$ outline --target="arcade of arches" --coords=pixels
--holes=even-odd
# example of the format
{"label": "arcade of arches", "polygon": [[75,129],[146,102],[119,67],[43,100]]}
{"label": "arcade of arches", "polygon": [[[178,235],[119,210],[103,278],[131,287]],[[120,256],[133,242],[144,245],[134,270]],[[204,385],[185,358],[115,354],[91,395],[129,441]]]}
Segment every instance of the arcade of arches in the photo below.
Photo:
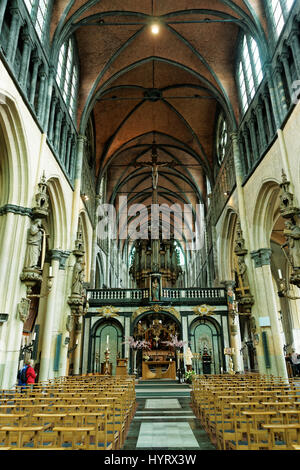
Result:
{"label": "arcade of arches", "polygon": [[[300,251],[300,102],[300,3],[295,0],[258,0],[254,1],[106,0],[2,0],[0,6],[0,345],[0,390],[14,390],[18,372],[28,358],[33,359],[37,384],[65,377],[134,377],[142,401],[153,397],[149,391],[165,385],[163,396],[177,397],[175,385],[189,395],[188,373],[201,377],[263,376],[295,381],[300,374]],[[193,434],[193,448],[201,447],[200,439]]]}

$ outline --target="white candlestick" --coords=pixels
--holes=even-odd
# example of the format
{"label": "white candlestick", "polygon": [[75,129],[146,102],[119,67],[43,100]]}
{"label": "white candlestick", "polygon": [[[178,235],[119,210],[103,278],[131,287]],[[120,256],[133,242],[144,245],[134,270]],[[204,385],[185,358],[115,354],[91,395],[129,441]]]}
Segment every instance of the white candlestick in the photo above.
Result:
{"label": "white candlestick", "polygon": [[109,335],[107,335],[107,347],[109,347]]}
{"label": "white candlestick", "polygon": [[49,269],[49,276],[52,277],[52,266],[50,266]]}
{"label": "white candlestick", "polygon": [[280,281],[282,278],[282,273],[280,269],[278,269],[278,273]]}

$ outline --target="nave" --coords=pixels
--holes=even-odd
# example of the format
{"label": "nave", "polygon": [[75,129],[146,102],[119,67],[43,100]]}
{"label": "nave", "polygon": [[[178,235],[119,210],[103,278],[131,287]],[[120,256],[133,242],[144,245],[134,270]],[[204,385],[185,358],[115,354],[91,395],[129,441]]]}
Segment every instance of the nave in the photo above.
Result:
{"label": "nave", "polygon": [[95,375],[86,375],[78,377],[65,377],[42,384],[2,391],[0,409],[0,450],[40,450],[57,451],[68,450],[137,451],[166,450],[170,451],[247,450],[300,450],[300,379],[285,380],[279,377],[252,374],[230,375],[194,375],[191,386],[173,381],[138,381],[132,376],[119,377]]}

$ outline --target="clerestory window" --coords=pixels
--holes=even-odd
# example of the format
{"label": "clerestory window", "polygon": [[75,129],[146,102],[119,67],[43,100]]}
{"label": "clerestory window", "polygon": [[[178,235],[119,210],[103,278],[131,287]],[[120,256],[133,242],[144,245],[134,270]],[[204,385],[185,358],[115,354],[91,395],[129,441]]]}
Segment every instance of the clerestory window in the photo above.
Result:
{"label": "clerestory window", "polygon": [[243,36],[240,59],[238,66],[238,77],[240,92],[241,104],[244,113],[246,111],[254,96],[263,78],[262,65],[257,43],[253,37],[249,35]]}

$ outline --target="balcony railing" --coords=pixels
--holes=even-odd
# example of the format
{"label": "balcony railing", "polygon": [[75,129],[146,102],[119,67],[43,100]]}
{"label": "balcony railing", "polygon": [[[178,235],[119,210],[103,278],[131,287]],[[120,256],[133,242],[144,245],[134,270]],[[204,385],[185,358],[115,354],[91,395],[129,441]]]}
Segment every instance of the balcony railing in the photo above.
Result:
{"label": "balcony railing", "polygon": [[[203,303],[214,304],[226,304],[226,297],[225,290],[221,288],[163,288],[161,299],[157,302],[152,303],[170,303],[174,304],[186,303],[199,304]],[[149,289],[125,289],[114,288],[110,289],[95,289],[87,290],[87,295],[90,305],[121,304],[151,303],[150,293]]]}

